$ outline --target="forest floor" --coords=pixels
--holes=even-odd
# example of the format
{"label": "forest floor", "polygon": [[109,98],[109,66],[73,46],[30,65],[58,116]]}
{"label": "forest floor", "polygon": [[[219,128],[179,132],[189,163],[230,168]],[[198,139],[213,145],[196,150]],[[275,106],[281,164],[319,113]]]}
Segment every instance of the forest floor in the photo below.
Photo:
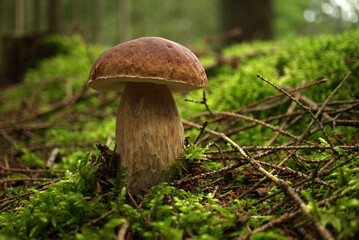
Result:
{"label": "forest floor", "polygon": [[[18,106],[0,114],[0,212],[0,237],[7,239],[59,239],[63,238],[80,239],[244,239],[359,239],[359,233],[359,113],[359,101],[356,95],[350,93],[352,87],[348,79],[356,79],[357,72],[347,71],[322,102],[316,101],[306,94],[306,90],[327,84],[330,72],[309,83],[293,88],[275,85],[271,80],[258,74],[254,77],[265,84],[265,88],[273,88],[277,93],[256,100],[244,106],[226,111],[208,103],[210,97],[203,92],[202,99],[188,99],[187,102],[205,110],[182,119],[186,137],[184,154],[177,159],[173,170],[173,181],[146,190],[144,195],[134,194],[127,190],[122,173],[115,176],[107,169],[117,156],[113,151],[113,137],[105,127],[95,125],[114,114],[114,110],[99,111],[118,104],[118,95],[89,92],[84,84],[74,92],[65,87],[68,100],[50,100],[44,108],[42,99],[38,98],[39,92],[45,91],[49,85],[59,82],[57,78],[42,83],[36,88],[29,88],[28,83],[24,83],[4,92],[1,102],[4,106],[11,101],[12,91],[26,95]],[[339,91],[348,91],[349,98],[341,99],[336,96]],[[259,144],[242,144],[260,138]],[[84,135],[75,134],[85,129]],[[95,122],[87,128],[88,121]],[[97,107],[89,107],[93,102]]]}

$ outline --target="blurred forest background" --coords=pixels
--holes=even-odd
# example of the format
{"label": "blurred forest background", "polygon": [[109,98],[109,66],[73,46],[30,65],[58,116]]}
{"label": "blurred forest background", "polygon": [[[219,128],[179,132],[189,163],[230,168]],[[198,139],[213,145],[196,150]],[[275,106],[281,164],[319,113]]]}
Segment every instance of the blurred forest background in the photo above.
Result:
{"label": "blurred forest background", "polygon": [[143,0],[48,0],[0,0],[0,35],[1,39],[0,70],[0,85],[19,82],[27,68],[36,64],[38,58],[46,57],[50,53],[38,48],[40,39],[48,34],[57,33],[70,35],[81,32],[90,43],[112,46],[127,40],[143,36],[159,36],[173,40],[187,46],[192,46],[202,44],[203,40],[212,41],[227,39],[227,43],[244,41],[293,38],[298,35],[315,35],[321,33],[337,33],[347,29],[359,27],[359,0],[257,0],[253,1],[233,0],[183,0],[179,1]]}

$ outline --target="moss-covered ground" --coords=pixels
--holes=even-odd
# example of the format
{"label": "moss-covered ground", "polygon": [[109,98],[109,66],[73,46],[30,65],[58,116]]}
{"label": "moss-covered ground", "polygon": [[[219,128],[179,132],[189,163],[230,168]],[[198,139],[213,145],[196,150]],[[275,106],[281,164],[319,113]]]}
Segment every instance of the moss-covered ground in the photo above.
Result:
{"label": "moss-covered ground", "polygon": [[[49,36],[42,44],[54,49],[59,54],[43,61],[27,73],[23,83],[0,90],[0,239],[248,239],[359,239],[359,233],[359,49],[359,31],[349,31],[342,34],[299,38],[289,42],[260,42],[232,45],[219,51],[206,44],[195,51],[206,69],[208,80],[205,97],[201,90],[175,96],[184,125],[186,138],[185,153],[177,158],[171,170],[173,182],[160,184],[140,195],[127,191],[124,179],[125,170],[115,177],[104,169],[114,156],[115,114],[121,97],[120,93],[102,93],[86,89],[85,82],[95,58],[109,46],[86,45],[81,36]],[[280,87],[279,91],[265,80]],[[294,100],[284,94],[286,90]]]}

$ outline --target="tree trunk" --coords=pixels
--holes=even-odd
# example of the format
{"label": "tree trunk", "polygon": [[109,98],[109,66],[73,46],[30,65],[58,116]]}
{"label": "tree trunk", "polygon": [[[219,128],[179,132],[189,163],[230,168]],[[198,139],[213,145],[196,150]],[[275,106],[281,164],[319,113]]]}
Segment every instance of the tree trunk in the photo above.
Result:
{"label": "tree trunk", "polygon": [[71,1],[71,24],[74,26],[78,26],[80,25],[83,13],[82,15],[80,0],[75,0],[77,1]]}
{"label": "tree trunk", "polygon": [[131,19],[129,1],[127,0],[118,0],[118,17],[119,37],[119,42],[123,42],[129,40],[130,38],[130,29]]}
{"label": "tree trunk", "polygon": [[222,6],[223,29],[225,32],[238,27],[241,29],[241,34],[236,37],[229,39],[229,41],[242,42],[242,41],[263,40],[272,39],[272,15],[271,0],[253,0],[249,1],[245,0],[222,0],[223,8]]}
{"label": "tree trunk", "polygon": [[34,3],[34,32],[35,34],[39,34],[41,31],[41,18],[42,14],[41,7],[41,0],[35,0]]}
{"label": "tree trunk", "polygon": [[4,1],[2,0],[0,0],[0,78],[2,78],[3,73],[2,64],[3,66],[2,60],[3,62],[2,45],[2,39],[5,32],[5,28],[4,13]]}
{"label": "tree trunk", "polygon": [[102,0],[94,0],[93,19],[93,38],[94,42],[99,44],[101,43],[103,38],[102,33]]}
{"label": "tree trunk", "polygon": [[24,32],[24,0],[15,0],[14,3],[15,4],[14,11],[14,34],[17,35],[22,35]]}
{"label": "tree trunk", "polygon": [[1,48],[2,56],[3,60],[1,64],[1,68],[2,70],[0,78],[0,86],[4,86],[21,82],[26,71],[30,67],[34,67],[38,63],[40,59],[51,56],[52,53],[48,50],[44,49],[41,44],[43,39],[44,35],[35,35],[31,36],[4,36],[2,39],[2,44]]}
{"label": "tree trunk", "polygon": [[4,18],[5,20],[4,14],[5,16],[4,11],[4,1],[2,0],[0,0],[0,40],[5,31],[5,23]]}
{"label": "tree trunk", "polygon": [[49,11],[50,15],[50,23],[49,32],[52,33],[61,33],[62,31],[62,23],[61,25],[62,17],[62,1],[60,0],[50,0],[50,7]]}

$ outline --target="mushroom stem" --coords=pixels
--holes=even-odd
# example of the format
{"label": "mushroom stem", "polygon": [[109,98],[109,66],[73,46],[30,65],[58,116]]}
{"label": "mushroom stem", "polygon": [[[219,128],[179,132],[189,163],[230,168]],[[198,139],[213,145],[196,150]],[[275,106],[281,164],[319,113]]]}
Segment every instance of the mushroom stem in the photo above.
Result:
{"label": "mushroom stem", "polygon": [[170,165],[175,158],[183,151],[184,132],[182,123],[175,102],[169,89],[166,85],[138,82],[128,82],[125,87],[117,114],[116,130],[115,151],[121,155],[121,167],[127,167],[126,176],[128,186],[131,190],[136,191],[156,185],[160,182],[169,180],[169,176],[165,168]]}

